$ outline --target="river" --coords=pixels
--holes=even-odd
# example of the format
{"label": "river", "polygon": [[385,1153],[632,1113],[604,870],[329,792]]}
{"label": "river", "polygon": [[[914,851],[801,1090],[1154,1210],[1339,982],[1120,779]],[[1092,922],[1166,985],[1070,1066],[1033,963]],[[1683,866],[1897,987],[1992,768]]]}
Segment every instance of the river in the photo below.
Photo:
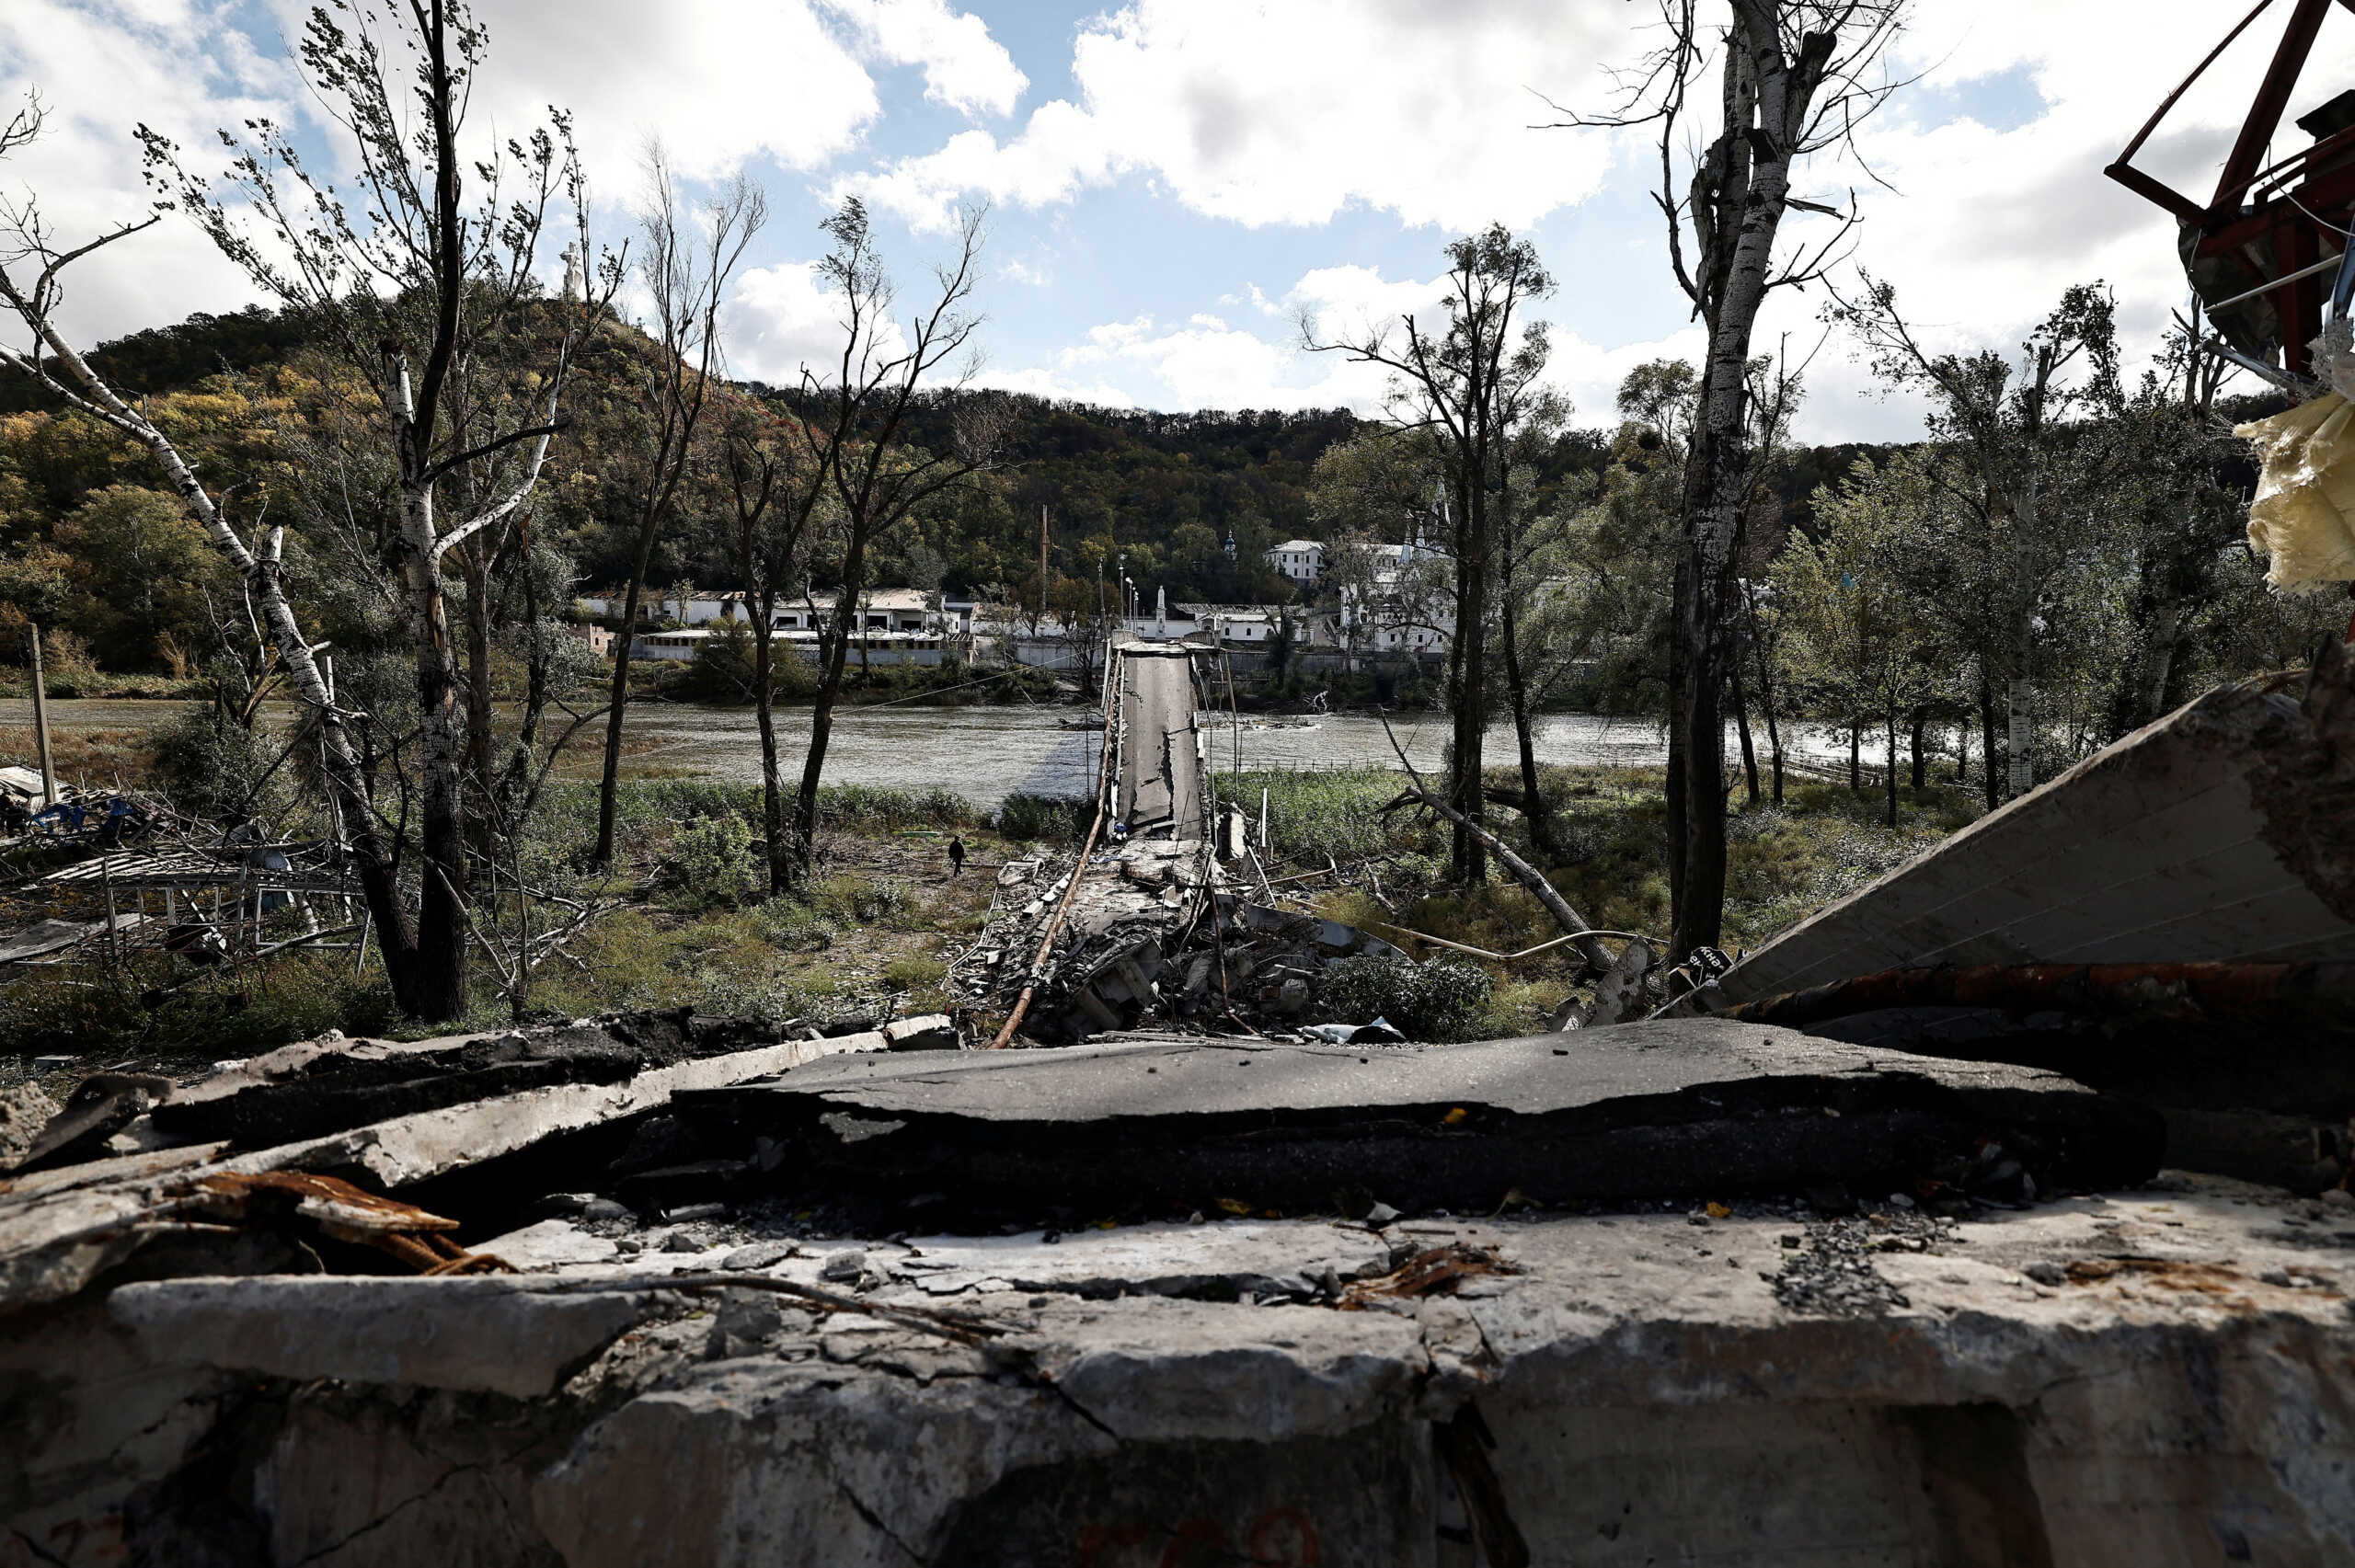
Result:
{"label": "river", "polygon": [[[905,787],[946,786],[986,805],[1017,792],[1073,795],[1089,792],[1100,747],[1100,731],[1064,729],[1060,722],[1088,711],[1071,707],[933,707],[903,704],[838,710],[828,765],[829,781]],[[760,764],[758,732],[752,709],[646,702],[630,708],[626,733],[638,742],[625,763],[626,773],[757,782]],[[1314,728],[1258,727],[1246,716],[1238,731],[1223,719],[1216,727],[1212,761],[1219,768],[1301,770],[1396,765],[1379,718],[1345,713],[1309,720]],[[1541,718],[1534,749],[1540,762],[1568,765],[1658,766],[1666,761],[1663,733],[1652,721],[1556,713]],[[158,701],[91,699],[52,702],[52,729],[141,729],[160,724],[180,705]],[[1424,713],[1393,717],[1399,737],[1418,769],[1438,769],[1450,727],[1445,714]],[[797,766],[810,730],[806,708],[779,711],[781,745],[790,769]],[[1794,749],[1821,762],[1832,761],[1840,748],[1817,727],[1809,726]],[[1492,765],[1511,764],[1518,753],[1509,725],[1491,729],[1488,753]],[[0,727],[30,726],[29,701],[0,698]]]}

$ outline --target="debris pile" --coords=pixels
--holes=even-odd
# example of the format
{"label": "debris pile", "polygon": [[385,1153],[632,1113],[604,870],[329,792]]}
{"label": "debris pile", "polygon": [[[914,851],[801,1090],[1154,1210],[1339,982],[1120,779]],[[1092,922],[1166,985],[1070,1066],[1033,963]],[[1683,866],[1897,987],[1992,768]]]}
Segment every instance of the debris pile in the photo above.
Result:
{"label": "debris pile", "polygon": [[1043,853],[1003,866],[991,919],[981,938],[951,965],[949,983],[973,1018],[1003,1017],[1024,985],[1037,979],[1040,990],[1024,1026],[1032,1039],[1059,1045],[1121,1030],[1179,1029],[1196,1032],[1279,1034],[1308,1025],[1318,977],[1330,966],[1355,956],[1406,956],[1395,944],[1341,922],[1245,900],[1201,841],[1147,840],[1124,843],[1090,856],[1041,965],[1033,962],[1063,900],[1071,870],[1050,876],[1054,858]]}

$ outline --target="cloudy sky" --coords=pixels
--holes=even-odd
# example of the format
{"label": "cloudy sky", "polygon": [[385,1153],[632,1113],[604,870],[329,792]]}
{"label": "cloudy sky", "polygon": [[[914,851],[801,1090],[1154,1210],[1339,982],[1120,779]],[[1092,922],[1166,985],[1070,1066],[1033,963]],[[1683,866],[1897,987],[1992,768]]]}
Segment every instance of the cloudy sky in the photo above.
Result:
{"label": "cloudy sky", "polygon": [[[1695,350],[1684,301],[1667,272],[1653,150],[1630,137],[1548,128],[1545,99],[1596,109],[1613,101],[1609,74],[1650,47],[1651,0],[1143,0],[1118,9],[1006,0],[477,0],[493,46],[469,130],[516,134],[553,101],[574,112],[608,232],[624,225],[649,133],[698,181],[745,171],[769,191],[773,212],[731,304],[733,369],[779,381],[832,333],[832,306],[811,281],[821,219],[847,193],[868,201],[894,264],[913,280],[939,250],[959,201],[989,201],[984,380],[1041,393],[1161,409],[1374,406],[1378,376],[1297,349],[1294,319],[1306,305],[1338,326],[1427,304],[1450,237],[1498,219],[1530,235],[1555,277],[1556,373],[1591,421],[1608,420],[1613,386],[1632,363]],[[2104,279],[2117,290],[2131,348],[2146,348],[2184,291],[2169,222],[2101,177],[2100,167],[2241,11],[2212,0],[1921,0],[1893,66],[1916,76],[1857,140],[1867,168],[1827,157],[1808,172],[1806,195],[1864,211],[1853,260],[1893,280],[1925,334],[1940,345],[2014,344],[2070,282]],[[220,127],[265,113],[293,126],[336,173],[343,159],[290,63],[286,40],[306,8],[292,0],[0,0],[0,95],[40,88],[54,133],[0,170],[0,184],[36,191],[63,236],[144,209],[132,126],[143,120],[196,150]],[[66,320],[89,338],[244,303],[249,291],[184,220],[170,219],[77,271]],[[1759,339],[1813,356],[1803,433],[1817,440],[1900,438],[1919,429],[1915,408],[1875,395],[1846,344],[1815,324],[1821,296],[1784,294]],[[2203,195],[2273,41],[2260,23],[2179,108],[2140,164]],[[2292,115],[2329,95],[2355,65],[2355,17],[2333,12]],[[1805,217],[1786,231],[1800,239],[1829,221]]]}

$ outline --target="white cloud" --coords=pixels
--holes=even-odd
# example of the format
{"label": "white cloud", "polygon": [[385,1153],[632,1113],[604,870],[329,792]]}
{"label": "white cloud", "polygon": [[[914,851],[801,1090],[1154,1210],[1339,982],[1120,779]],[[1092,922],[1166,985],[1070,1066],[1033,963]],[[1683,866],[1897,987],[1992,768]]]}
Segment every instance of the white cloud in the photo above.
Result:
{"label": "white cloud", "polygon": [[1051,355],[1051,364],[995,374],[991,383],[1107,404],[1173,409],[1351,407],[1367,414],[1381,407],[1388,377],[1379,367],[1352,362],[1342,353],[1319,353],[1304,349],[1292,324],[1304,309],[1336,322],[1344,333],[1362,320],[1430,309],[1439,300],[1438,282],[1386,281],[1376,269],[1348,266],[1309,271],[1278,301],[1254,284],[1221,302],[1246,304],[1285,324],[1257,332],[1206,311],[1191,314],[1182,326],[1163,326],[1149,315],[1097,325],[1078,343]]}
{"label": "white cloud", "polygon": [[[822,377],[838,373],[845,330],[839,295],[821,286],[815,263],[788,263],[746,270],[739,276],[722,315],[729,358],[729,373],[783,386],[798,383],[805,363]],[[886,322],[879,337],[879,348],[887,356],[901,351],[905,340],[895,322]]]}
{"label": "white cloud", "polygon": [[[540,0],[476,0],[476,13],[490,30],[490,56],[468,120],[474,130],[514,135],[543,120],[550,103],[572,112],[591,179],[602,200],[627,200],[637,193],[641,149],[649,135],[659,135],[679,172],[693,179],[726,176],[750,156],[764,155],[791,169],[813,169],[852,147],[880,109],[869,74],[804,0],[668,0],[654,12],[637,0],[572,0],[556,8]],[[295,14],[288,31],[299,27],[303,0],[279,0]]]}
{"label": "white cloud", "polygon": [[1319,337],[1361,339],[1369,333],[1387,331],[1409,315],[1426,316],[1443,301],[1446,274],[1425,280],[1384,280],[1377,268],[1346,264],[1314,269],[1304,274],[1286,295],[1281,309],[1291,316],[1305,312],[1315,319]]}
{"label": "white cloud", "polygon": [[1005,143],[978,131],[845,183],[919,227],[940,227],[957,197],[976,193],[1033,208],[1063,200],[1126,171],[1147,171],[1190,210],[1249,224],[1324,223],[1352,202],[1394,212],[1406,223],[1468,229],[1494,220],[1522,225],[1595,189],[1610,155],[1605,141],[1528,130],[1551,115],[1524,87],[1574,95],[1600,90],[1594,63],[1626,49],[1625,15],[1606,6],[1576,13],[1498,0],[1427,6],[1409,0],[1298,0],[1277,7],[1242,0],[1137,0],[1079,31],[1073,66],[1082,102],[1050,101]]}
{"label": "white cloud", "polygon": [[1010,371],[985,368],[978,379],[978,384],[1056,400],[1068,400],[1112,408],[1132,408],[1140,406],[1126,390],[1109,382],[1076,379],[1040,366]]}
{"label": "white cloud", "polygon": [[[1857,184],[1865,222],[1857,235],[1856,261],[1897,285],[1901,302],[1934,350],[1993,347],[2011,351],[2072,283],[2106,280],[2118,292],[2121,337],[2132,351],[2154,347],[2168,313],[2187,297],[2173,220],[2101,174],[2157,105],[2235,20],[2200,0],[2154,0],[2125,28],[2108,6],[2040,0],[1982,0],[1969,6],[1922,7],[1900,69],[1929,72],[1918,87],[1901,91],[1859,140],[1890,193],[1829,162],[1814,174],[1812,193],[1845,204],[1848,183]],[[2280,11],[2245,35],[2174,110],[2135,164],[2205,201],[2280,34]],[[1910,439],[1920,434],[1916,402],[1883,396],[1844,340],[1834,339],[1817,359],[1800,431],[1813,439]],[[2355,20],[2331,11],[2272,149],[2280,157],[2307,139],[2289,122],[2355,76]],[[1969,93],[2018,81],[2034,88],[2027,123],[1998,131],[1956,111]],[[1821,295],[1780,298],[1766,327],[1790,330],[1795,348],[1815,341],[1812,314]]]}
{"label": "white cloud", "polygon": [[[747,6],[731,0],[671,0],[656,27],[636,0],[575,0],[557,14],[536,0],[477,0],[476,11],[490,30],[490,52],[468,113],[470,156],[545,121],[549,103],[571,109],[604,236],[614,237],[638,195],[646,137],[658,132],[679,172],[693,179],[722,176],[758,155],[795,168],[815,168],[853,146],[880,109],[869,75],[805,0]],[[282,39],[241,30],[245,10],[224,0],[7,0],[0,6],[0,97],[9,108],[35,85],[52,108],[51,134],[0,169],[0,182],[39,192],[60,237],[86,235],[148,207],[132,127],[143,120],[178,143],[197,173],[226,162],[214,132],[265,114],[298,131],[321,174],[342,185],[352,159],[344,144],[325,140],[325,124],[290,64]],[[257,297],[245,278],[181,218],[176,217],[74,268],[63,323],[83,340],[107,338],[201,311],[235,309]],[[304,0],[264,0],[287,39],[297,36],[308,8]],[[945,63],[954,57],[955,35],[932,51]]]}
{"label": "white cloud", "polygon": [[971,117],[983,113],[1009,115],[1028,83],[1005,49],[990,35],[987,26],[977,15],[951,10],[944,0],[820,0],[827,8],[848,22],[877,58],[890,64],[921,66],[926,84],[925,97]]}
{"label": "white cloud", "polygon": [[[57,242],[74,246],[147,212],[154,197],[142,182],[133,124],[142,120],[187,146],[213,145],[213,128],[258,116],[294,120],[296,84],[284,65],[198,0],[138,0],[134,3],[68,5],[59,0],[11,0],[0,8],[0,118],[15,111],[29,89],[39,88],[47,109],[45,135],[0,166],[0,181],[14,200],[34,194]],[[65,296],[58,318],[68,338],[84,345],[201,311],[231,311],[256,298],[247,279],[190,224],[173,216],[75,264],[64,274]]]}

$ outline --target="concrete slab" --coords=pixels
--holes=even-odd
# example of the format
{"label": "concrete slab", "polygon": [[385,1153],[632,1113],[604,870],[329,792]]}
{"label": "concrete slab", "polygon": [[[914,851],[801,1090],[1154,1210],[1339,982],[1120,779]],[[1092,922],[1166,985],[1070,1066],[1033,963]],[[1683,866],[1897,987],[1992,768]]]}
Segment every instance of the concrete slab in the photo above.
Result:
{"label": "concrete slab", "polygon": [[301,1043],[274,1051],[200,1082],[155,1108],[149,1118],[159,1132],[182,1140],[228,1140],[251,1149],[335,1132],[390,1118],[561,1083],[611,1083],[659,1064],[645,1052],[594,1026],[455,1036],[419,1042],[353,1040]]}
{"label": "concrete slab", "polygon": [[718,1143],[773,1137],[793,1148],[795,1180],[851,1185],[870,1195],[936,1190],[956,1197],[1205,1207],[1223,1197],[1259,1208],[1336,1207],[1335,1194],[1356,1188],[1399,1207],[1493,1207],[1513,1192],[1545,1199],[1795,1186],[1816,1180],[1899,1182],[1998,1138],[2026,1151],[2040,1183],[2080,1186],[2142,1178],[2157,1167],[2163,1136],[2154,1113],[2101,1097],[2052,1072],[1870,1050],[1766,1026],[1701,1018],[1454,1047],[1350,1047],[1234,1040],[1100,1044],[1048,1051],[847,1059],[808,1067],[782,1079],[676,1097],[677,1113]]}
{"label": "concrete slab", "polygon": [[563,1374],[660,1306],[646,1293],[562,1294],[535,1290],[526,1277],[488,1276],[445,1279],[330,1276],[166,1280],[123,1285],[108,1297],[109,1315],[158,1360],[239,1368],[299,1380],[327,1377],[361,1382],[477,1390],[520,1397],[551,1392]]}
{"label": "concrete slab", "polygon": [[[245,1561],[220,1532],[254,1528],[330,1563],[561,1560],[586,1564],[1149,1563],[1230,1557],[1293,1564],[1346,1560],[1472,1568],[1476,1528],[1510,1527],[1535,1562],[1675,1561],[1924,1564],[2347,1563],[2355,1532],[2355,1217],[2259,1188],[2170,1177],[2165,1185],[1935,1225],[1901,1210],[1836,1222],[1776,1201],[1697,1222],[1682,1212],[1415,1221],[1387,1228],[1392,1243],[1488,1248],[1516,1273],[1367,1311],[1046,1289],[960,1301],[1005,1331],[995,1356],[871,1315],[762,1310],[740,1289],[685,1299],[650,1280],[545,1279],[166,1281],[118,1289],[104,1315],[73,1308],[34,1333],[0,1325],[0,1447],[36,1457],[0,1505],[6,1528],[50,1549],[80,1538],[171,1561]],[[1232,1244],[1308,1259],[1333,1244],[1330,1224],[1257,1221],[1105,1232],[1093,1265],[1138,1285],[1168,1272],[1167,1253]],[[1847,1243],[1885,1290],[1869,1308],[1840,1308],[1786,1284]],[[918,1238],[917,1252],[1051,1253],[1038,1239]],[[859,1292],[878,1309],[934,1304],[898,1278]],[[1483,1504],[1460,1459],[1465,1422],[1482,1434]],[[90,1387],[37,1375],[62,1364],[106,1370]],[[21,1423],[73,1437],[74,1464]]]}
{"label": "concrete slab", "polygon": [[1909,864],[1826,908],[1747,956],[1704,999],[1736,1004],[1867,973],[1942,964],[2355,960],[2355,823],[2345,820],[2330,760],[2355,744],[2355,669],[2341,652],[2316,674],[2238,682],[2211,692],[1974,823]]}
{"label": "concrete slab", "polygon": [[137,1155],[0,1183],[0,1314],[70,1296],[171,1228],[184,1192],[210,1173],[293,1170],[343,1176],[376,1189],[398,1189],[536,1147],[548,1139],[660,1108],[682,1090],[715,1087],[781,1072],[834,1054],[885,1050],[881,1033],[865,1033],[816,1040],[792,1041],[651,1069],[621,1082],[561,1084],[388,1119],[367,1126],[237,1154],[224,1154],[219,1144]]}
{"label": "concrete slab", "polygon": [[1202,839],[1200,747],[1195,727],[1197,706],[1189,649],[1131,647],[1121,649],[1121,720],[1123,727],[1117,811],[1132,833],[1166,828],[1178,841]]}

